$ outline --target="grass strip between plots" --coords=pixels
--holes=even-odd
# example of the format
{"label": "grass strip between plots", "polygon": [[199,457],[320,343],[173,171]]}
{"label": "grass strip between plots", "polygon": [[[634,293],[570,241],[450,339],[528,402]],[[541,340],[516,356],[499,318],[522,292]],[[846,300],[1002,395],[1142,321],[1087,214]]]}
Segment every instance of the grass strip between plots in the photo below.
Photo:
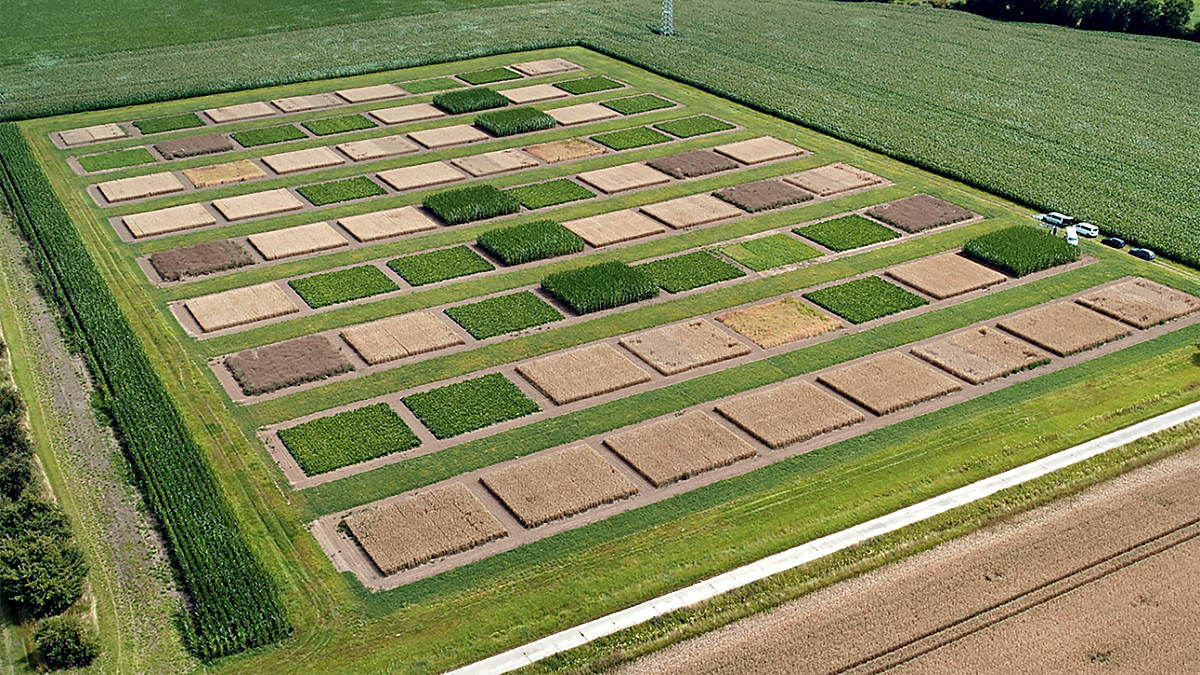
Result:
{"label": "grass strip between plots", "polygon": [[531,210],[549,207],[575,201],[591,198],[597,196],[592,191],[566,178],[562,178],[546,182],[512,188],[505,191]]}
{"label": "grass strip between plots", "polygon": [[972,258],[1018,276],[1023,276],[1077,260],[1080,254],[1078,248],[1046,231],[1033,226],[1019,225],[975,237],[964,243],[963,251]]}
{"label": "grass strip between plots", "polygon": [[309,306],[315,309],[398,290],[399,286],[377,267],[366,265],[291,280],[288,283]]}
{"label": "grass strip between plots", "polygon": [[79,164],[85,171],[92,172],[151,163],[155,162],[155,158],[144,148],[134,148],[126,150],[121,150],[93,155],[78,157]]}
{"label": "grass strip between plots", "polygon": [[231,137],[244,147],[252,147],[308,138],[303,131],[293,125],[282,125],[231,133]]}
{"label": "grass strip between plots", "polygon": [[402,399],[404,403],[439,440],[470,432],[502,422],[526,416],[540,411],[539,406],[527,396],[513,383],[500,373],[495,373],[445,386],[408,396]]}
{"label": "grass strip between plots", "polygon": [[806,293],[802,296],[818,305],[856,324],[863,323],[899,312],[928,304],[927,300],[894,285],[878,277],[871,276]]}
{"label": "grass strip between plots", "polygon": [[534,108],[526,107],[519,107],[489,112],[478,115],[474,118],[474,124],[484,130],[496,136],[501,137],[550,129],[556,125],[554,118],[547,114]]}
{"label": "grass strip between plots", "polygon": [[297,191],[315,206],[319,206],[387,194],[386,190],[366,176],[351,178],[299,187]]}
{"label": "grass strip between plots", "polygon": [[584,78],[556,83],[554,86],[573,95],[584,95],[614,89],[623,88],[623,84],[609,78],[601,76],[593,76]]}
{"label": "grass strip between plots", "polygon": [[142,133],[147,135],[205,126],[204,122],[194,113],[186,113],[172,116],[139,120],[132,122]]}
{"label": "grass strip between plots", "polygon": [[502,67],[488,69],[458,74],[457,77],[473,85],[480,85],[519,79],[522,79],[522,75],[512,70]]}
{"label": "grass strip between plots", "polygon": [[637,267],[646,272],[665,290],[671,293],[676,293],[745,276],[745,272],[706,251],[698,251],[642,264]]}
{"label": "grass strip between plots", "polygon": [[494,90],[484,88],[445,92],[432,97],[432,104],[450,114],[460,114],[504,107],[509,104],[509,100]]}
{"label": "grass strip between plots", "polygon": [[384,402],[305,422],[294,427],[278,430],[279,438],[307,475],[312,476],[418,446],[421,442],[404,421]]}
{"label": "grass strip between plots", "polygon": [[591,137],[592,140],[618,151],[647,146],[672,141],[671,137],[648,127],[638,127],[636,128],[600,134]]}
{"label": "grass strip between plots", "polygon": [[644,94],[635,96],[605,101],[602,105],[624,115],[632,115],[662,109],[674,107],[676,104],[668,100],[653,94]]}
{"label": "grass strip between plots", "polygon": [[455,89],[463,88],[465,85],[449,77],[438,77],[421,80],[417,80],[402,83],[398,86],[412,94],[417,95]]}
{"label": "grass strip between plots", "polygon": [[386,264],[406,281],[414,286],[419,286],[469,275],[494,270],[494,266],[470,248],[461,245],[450,248],[437,250],[393,259]]}
{"label": "grass strip between plots", "polygon": [[659,286],[654,277],[641,268],[629,266],[619,261],[611,261],[551,274],[544,277],[541,282],[541,287],[563,301],[575,312],[580,315],[617,307],[655,297],[659,292]]}
{"label": "grass strip between plots", "polygon": [[554,322],[563,319],[562,314],[529,290],[487,299],[478,302],[447,308],[445,313],[474,337],[481,340],[500,335]]}
{"label": "grass strip between plots", "polygon": [[423,205],[450,226],[517,213],[520,209],[520,203],[512,196],[487,183],[441,192],[423,198]]}
{"label": "grass strip between plots", "polygon": [[370,128],[374,128],[376,124],[361,114],[353,114],[341,116],[307,121],[301,124],[316,136],[323,136]]}
{"label": "grass strip between plots", "polygon": [[755,271],[761,271],[818,257],[822,254],[815,249],[800,242],[785,234],[780,233],[719,247],[720,252]]}
{"label": "grass strip between plots", "polygon": [[585,248],[585,241],[576,234],[555,221],[543,220],[492,230],[477,237],[477,244],[499,259],[506,265],[515,265],[580,252]]}
{"label": "grass strip between plots", "polygon": [[840,252],[898,238],[900,234],[885,226],[858,215],[848,215],[801,228],[797,228],[792,231],[835,251]]}
{"label": "grass strip between plots", "polygon": [[736,125],[705,115],[691,117],[655,124],[655,128],[669,133],[681,138],[688,138],[733,129]]}

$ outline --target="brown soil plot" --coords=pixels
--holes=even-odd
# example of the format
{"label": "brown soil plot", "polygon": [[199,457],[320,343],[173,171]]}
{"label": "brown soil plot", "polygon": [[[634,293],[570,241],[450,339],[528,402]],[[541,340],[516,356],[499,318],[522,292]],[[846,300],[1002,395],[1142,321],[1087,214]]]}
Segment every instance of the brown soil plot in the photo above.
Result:
{"label": "brown soil plot", "polygon": [[764,349],[769,349],[788,343],[816,336],[843,327],[842,321],[811,308],[793,297],[786,297],[775,301],[742,309],[729,311],[716,316],[716,320],[749,339]]}
{"label": "brown soil plot", "polygon": [[813,199],[813,194],[780,180],[768,179],[725,188],[712,193],[718,197],[748,212],[755,212],[777,208]]}
{"label": "brown soil plot", "polygon": [[307,382],[314,381],[352,370],[353,366],[340,351],[327,337],[320,335],[309,336],[251,349],[234,354],[226,358],[225,364],[246,395],[256,395]]}
{"label": "brown soil plot", "polygon": [[134,237],[138,238],[174,232],[216,224],[216,218],[201,204],[187,204],[179,206],[143,213],[124,216],[122,220]]}
{"label": "brown soil plot", "polygon": [[621,339],[620,343],[663,375],[673,375],[695,368],[742,356],[750,352],[750,348],[735,338],[731,337],[707,320],[696,319],[651,330]]}
{"label": "brown soil plot", "polygon": [[345,163],[344,159],[328,147],[317,147],[308,149],[294,151],[265,156],[261,160],[278,174],[283,175],[309,170],[341,165]]}
{"label": "brown soil plot", "polygon": [[164,281],[176,281],[184,278],[200,276],[253,264],[253,259],[241,244],[228,240],[217,240],[153,253],[149,258],[150,263]]}
{"label": "brown soil plot", "polygon": [[1146,329],[1158,324],[1187,315],[1200,310],[1200,299],[1156,282],[1141,278],[1132,278],[1109,287],[1092,292],[1077,300],[1080,304],[1141,329]]}
{"label": "brown soil plot", "polygon": [[232,221],[275,214],[304,208],[304,204],[286,189],[281,188],[274,190],[214,200],[212,205],[224,215],[227,220]]}
{"label": "brown soil plot", "polygon": [[944,200],[925,194],[918,194],[873,207],[865,213],[871,216],[909,232],[917,232],[936,227],[966,221],[977,216],[973,212]]}
{"label": "brown soil plot", "polygon": [[247,181],[262,178],[267,175],[264,171],[250,160],[242,160],[238,161],[182,170],[183,175],[197,188],[204,188]]}
{"label": "brown soil plot", "polygon": [[348,344],[368,363],[373,365],[462,344],[463,340],[443,321],[436,315],[430,312],[416,312],[396,316],[344,329],[341,334]]}
{"label": "brown soil plot", "polygon": [[236,147],[231,139],[221,134],[208,134],[156,143],[153,147],[168,160],[191,157],[223,152],[232,150]]}
{"label": "brown soil plot", "polygon": [[640,210],[669,226],[676,229],[696,226],[730,218],[741,216],[743,212],[730,204],[707,194],[698,194],[643,206]]}
{"label": "brown soil plot", "polygon": [[205,110],[208,117],[218,124],[222,123],[267,117],[275,115],[277,111],[265,102],[248,103]]}
{"label": "brown soil plot", "polygon": [[718,412],[770,447],[778,448],[863,421],[865,416],[850,405],[807,382],[802,381],[779,386],[716,405]]}
{"label": "brown soil plot", "polygon": [[342,101],[332,93],[322,93],[318,94],[304,95],[273,100],[270,102],[285,113],[291,113],[322,109],[340,105]]}
{"label": "brown soil plot", "polygon": [[810,154],[808,150],[773,137],[761,137],[753,139],[721,145],[713,148],[718,152],[734,159],[744,164],[754,164]]}
{"label": "brown soil plot", "polygon": [[632,466],[654,486],[659,487],[682,478],[728,465],[755,454],[754,448],[703,412],[693,411],[677,417],[670,417],[654,423],[610,436],[603,443]]}
{"label": "brown soil plot", "polygon": [[1004,282],[1008,278],[1003,274],[974,262],[954,252],[933,256],[891,268],[885,274],[917,290],[938,299],[948,298]]}
{"label": "brown soil plot", "polygon": [[853,365],[837,369],[819,376],[819,381],[878,415],[882,415],[960,390],[961,384],[932,367],[898,352],[890,352]]}
{"label": "brown soil plot", "polygon": [[605,154],[608,149],[585,139],[568,139],[560,141],[555,141],[529,146],[523,149],[528,153],[548,163],[554,163]]}
{"label": "brown soil plot", "polygon": [[513,104],[522,105],[558,99],[568,97],[568,93],[550,84],[540,84],[505,90],[499,92],[505,97],[509,99]]}
{"label": "brown soil plot", "polygon": [[474,177],[479,177],[538,166],[537,160],[518,149],[507,149],[451,160],[451,163]]}
{"label": "brown soil plot", "polygon": [[530,528],[630,496],[639,492],[635,484],[587,445],[579,445],[545,455],[482,476],[481,481],[518,519],[524,526]]}
{"label": "brown soil plot", "polygon": [[559,58],[547,59],[520,63],[512,65],[511,68],[529,77],[553,74],[581,69],[581,67],[565,59]]}
{"label": "brown soil plot", "polygon": [[280,286],[273,282],[231,290],[187,300],[184,304],[203,332],[211,332],[298,312],[301,311]]}
{"label": "brown soil plot", "polygon": [[418,147],[402,135],[395,135],[386,137],[340,144],[335,147],[355,161],[367,161],[409,153],[417,151]]}
{"label": "brown soil plot", "polygon": [[398,191],[403,191],[440,185],[465,179],[465,175],[443,162],[430,163],[384,171],[377,174],[379,178]]}
{"label": "brown soil plot", "polygon": [[406,96],[406,92],[394,84],[386,83],[387,84],[374,85],[341,90],[336,90],[336,94],[350,103],[359,103]]}
{"label": "brown soil plot", "polygon": [[1091,349],[1131,334],[1132,330],[1116,321],[1072,302],[1064,301],[1043,306],[1017,316],[1000,321],[997,325],[1006,331],[1046,349],[1060,356],[1064,356]]}
{"label": "brown soil plot", "polygon": [[883,178],[844,163],[834,163],[786,176],[785,180],[820,196],[825,197],[835,194],[883,183]]}
{"label": "brown soil plot", "polygon": [[322,222],[249,235],[248,240],[267,260],[274,260],[347,246],[349,242],[328,224]]}
{"label": "brown soil plot", "polygon": [[409,132],[409,137],[426,148],[433,149],[489,140],[490,136],[481,130],[471,125],[465,124],[426,130]]}
{"label": "brown soil plot", "polygon": [[408,206],[342,218],[336,221],[360,242],[367,242],[397,236],[436,229],[437,223],[426,216],[416,207]]}
{"label": "brown soil plot", "polygon": [[167,172],[161,173],[115,180],[98,184],[97,188],[109,202],[118,202],[180,192],[186,189],[174,174]]}
{"label": "brown soil plot", "polygon": [[393,125],[432,119],[444,116],[444,113],[429,103],[421,103],[371,111],[367,114],[384,124]]}
{"label": "brown soil plot", "polygon": [[991,327],[981,327],[946,337],[933,342],[915,347],[911,350],[913,354],[973,384],[979,384],[1050,361],[1048,353]]}
{"label": "brown soil plot", "polygon": [[670,182],[671,177],[645,165],[636,163],[585,172],[578,175],[580,180],[607,194],[611,194]]}
{"label": "brown soil plot", "polygon": [[708,149],[701,149],[676,154],[654,159],[646,162],[652,167],[680,179],[702,176],[736,168],[740,165],[730,158]]}
{"label": "brown soil plot", "polygon": [[89,127],[60,131],[60,136],[64,145],[70,146],[121,138],[127,135],[124,129],[117,124],[103,124]]}
{"label": "brown soil plot", "polygon": [[600,343],[538,359],[518,366],[517,371],[556,403],[560,405],[616,391],[623,388],[650,381],[651,376],[607,343]]}
{"label": "brown soil plot", "polygon": [[588,123],[620,117],[620,114],[597,103],[588,103],[558,108],[544,111],[558,123],[564,126],[569,126]]}
{"label": "brown soil plot", "polygon": [[625,210],[565,222],[561,224],[582,238],[593,247],[602,247],[664,232],[665,227],[635,211]]}
{"label": "brown soil plot", "polygon": [[402,498],[398,501],[376,509],[351,515],[344,521],[356,540],[384,575],[390,574],[440,557],[469,549],[508,534],[503,526],[462,483],[454,483],[449,486]]}

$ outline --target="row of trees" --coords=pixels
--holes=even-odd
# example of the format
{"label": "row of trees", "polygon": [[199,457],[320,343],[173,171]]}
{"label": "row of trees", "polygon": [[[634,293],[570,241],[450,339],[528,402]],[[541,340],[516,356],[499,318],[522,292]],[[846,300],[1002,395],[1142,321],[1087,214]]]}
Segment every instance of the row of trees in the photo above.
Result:
{"label": "row of trees", "polygon": [[1200,26],[1189,28],[1189,21],[1194,7],[1193,0],[964,0],[957,8],[975,13],[1001,19],[1055,24],[1085,29],[1155,35],[1180,38],[1200,39]]}

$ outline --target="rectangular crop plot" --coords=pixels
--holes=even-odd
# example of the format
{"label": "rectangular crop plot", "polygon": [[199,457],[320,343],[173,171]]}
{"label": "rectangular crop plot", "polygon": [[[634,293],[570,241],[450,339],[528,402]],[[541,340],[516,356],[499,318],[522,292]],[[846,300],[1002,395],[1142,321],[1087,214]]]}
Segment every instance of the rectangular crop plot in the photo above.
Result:
{"label": "rectangular crop plot", "polygon": [[313,148],[265,156],[261,160],[274,171],[281,175],[285,175],[298,172],[341,165],[345,163],[345,159],[327,147]]}
{"label": "rectangular crop plot", "polygon": [[185,187],[172,172],[159,173],[110,181],[98,184],[97,188],[109,202],[119,202],[185,191]]}
{"label": "rectangular crop plot", "polygon": [[527,76],[539,76],[579,70],[580,66],[572,62],[562,58],[547,59],[525,62],[512,65],[512,69],[517,71]]}
{"label": "rectangular crop plot", "polygon": [[138,238],[170,233],[216,224],[216,218],[201,204],[194,203],[142,213],[124,216],[122,220],[133,236]]}
{"label": "rectangular crop plot", "polygon": [[385,189],[366,176],[359,176],[350,178],[299,187],[297,191],[315,206],[319,206],[383,195],[387,193]]}
{"label": "rectangular crop plot", "polygon": [[367,114],[384,124],[389,125],[403,124],[437,118],[445,116],[445,113],[428,103],[418,103],[371,111]]}
{"label": "rectangular crop plot", "polygon": [[395,135],[385,137],[345,143],[337,145],[337,149],[355,161],[368,161],[410,153],[417,151],[418,147],[402,135]]}
{"label": "rectangular crop plot", "polygon": [[409,137],[426,148],[433,149],[485,141],[491,138],[487,133],[471,125],[463,124],[451,126],[410,132]]}
{"label": "rectangular crop plot", "polygon": [[603,76],[593,76],[584,78],[572,80],[556,83],[554,86],[573,95],[584,95],[604,91],[623,88],[624,84]]}
{"label": "rectangular crop plot", "polygon": [[238,161],[182,170],[183,175],[197,188],[204,188],[255,180],[266,177],[266,172],[249,160],[240,160]]}
{"label": "rectangular crop plot", "polygon": [[218,124],[273,116],[277,112],[269,104],[260,101],[205,110],[206,115]]}
{"label": "rectangular crop plot", "polygon": [[671,293],[677,293],[745,276],[745,272],[706,251],[698,251],[673,257],[661,259],[639,266],[653,277],[662,288]]}
{"label": "rectangular crop plot", "polygon": [[665,231],[664,227],[653,220],[641,215],[635,211],[625,210],[564,222],[564,226],[585,240],[588,244],[598,248],[657,234]]}
{"label": "rectangular crop plot", "polygon": [[272,281],[263,284],[231,290],[187,300],[184,304],[203,332],[210,332],[264,320],[298,312],[300,309],[280,287]]}
{"label": "rectangular crop plot", "polygon": [[423,201],[423,206],[450,226],[498,217],[517,213],[520,209],[520,203],[513,197],[489,184],[477,184],[467,187],[444,191],[425,197]]}
{"label": "rectangular crop plot", "polygon": [[274,260],[347,246],[349,242],[328,224],[322,222],[249,235],[248,240],[267,260]]}
{"label": "rectangular crop plot", "polygon": [[717,152],[744,164],[758,164],[787,158],[805,156],[811,153],[803,148],[779,139],[767,136],[721,145],[714,148]]}
{"label": "rectangular crop plot", "polygon": [[475,125],[495,136],[502,137],[550,129],[554,127],[556,123],[554,118],[539,110],[528,107],[519,107],[483,113],[475,117],[474,121]]}
{"label": "rectangular crop plot", "polygon": [[858,215],[853,214],[824,221],[809,226],[793,229],[794,232],[834,251],[840,252],[898,238],[900,234],[885,226]]}
{"label": "rectangular crop plot", "polygon": [[565,126],[570,126],[600,121],[620,117],[620,114],[597,103],[587,103],[551,109],[545,112],[557,122]]}
{"label": "rectangular crop plot", "polygon": [[73,146],[125,137],[127,133],[119,124],[102,124],[88,127],[66,130],[59,133],[64,145]]}
{"label": "rectangular crop plot", "polygon": [[672,140],[671,137],[648,127],[638,127],[634,128],[599,134],[591,137],[592,140],[618,151],[625,150],[668,142]]}
{"label": "rectangular crop plot", "polygon": [[144,148],[135,148],[127,150],[121,150],[78,157],[79,164],[86,172],[95,172],[140,165],[155,162],[155,158]]}
{"label": "rectangular crop plot", "polygon": [[133,121],[133,125],[139,129],[144,135],[148,135],[204,126],[204,122],[194,113],[185,113],[177,115]]}
{"label": "rectangular crop plot", "polygon": [[337,90],[336,94],[350,103],[357,103],[373,101],[404,96],[405,92],[394,84],[386,83],[382,84]]}
{"label": "rectangular crop plot", "polygon": [[768,179],[720,189],[714,192],[716,196],[750,213],[784,207],[813,199],[813,195],[784,181],[772,179]]}
{"label": "rectangular crop plot", "polygon": [[231,137],[241,145],[248,148],[308,138],[306,134],[294,125],[282,125],[231,133]]}
{"label": "rectangular crop plot", "polygon": [[634,385],[650,381],[651,376],[607,343],[598,343],[535,360],[518,366],[517,371],[553,401],[560,405],[608,393]]}
{"label": "rectangular crop plot", "polygon": [[507,530],[461,482],[409,497],[388,505],[349,516],[344,521],[356,540],[384,575],[419,565],[434,559],[469,549],[507,535]]}
{"label": "rectangular crop plot", "polygon": [[716,320],[765,349],[770,349],[781,345],[816,336],[843,327],[840,321],[811,308],[792,297],[785,297],[778,300],[742,309],[729,311],[716,316]]}
{"label": "rectangular crop plot", "polygon": [[337,222],[359,241],[366,242],[436,229],[437,223],[426,216],[417,208],[410,206],[340,218]]}
{"label": "rectangular crop plot", "polygon": [[514,104],[522,105],[564,98],[569,94],[549,84],[540,84],[506,90],[499,92]]}
{"label": "rectangular crop plot", "polygon": [[462,344],[463,340],[441,318],[430,312],[415,312],[391,317],[347,328],[342,331],[341,336],[366,362],[372,365],[443,349]]}
{"label": "rectangular crop plot", "polygon": [[234,149],[235,145],[229,138],[222,134],[209,134],[197,136],[158,142],[154,145],[155,149],[168,160],[192,157],[229,151]]}
{"label": "rectangular crop plot", "polygon": [[319,308],[399,290],[399,286],[377,267],[370,264],[346,269],[298,278],[289,281],[289,285],[311,308]]}
{"label": "rectangular crop plot", "polygon": [[618,261],[609,261],[576,269],[553,273],[543,278],[541,284],[542,288],[567,304],[578,315],[612,308],[652,298],[658,295],[659,287],[652,277],[642,270]]}
{"label": "rectangular crop plot", "polygon": [[709,321],[702,319],[695,319],[654,329],[621,339],[620,343],[663,375],[674,375],[695,368],[746,355],[751,351],[748,346],[725,333]]}
{"label": "rectangular crop plot", "polygon": [[529,528],[582,512],[603,504],[610,503],[637,493],[637,487],[627,478],[589,446],[582,444],[540,456],[513,466],[482,475],[481,481],[518,519],[524,526]]}
{"label": "rectangular crop plot", "polygon": [[646,162],[652,167],[677,178],[682,179],[701,176],[737,168],[739,164],[731,158],[708,149],[699,149],[685,152],[654,159]]}
{"label": "rectangular crop plot", "polygon": [[935,298],[942,299],[959,295],[1007,281],[1007,277],[999,272],[973,262],[953,251],[893,267],[886,272],[887,275],[907,285]]}
{"label": "rectangular crop plot", "polygon": [[412,94],[416,95],[461,88],[466,85],[449,77],[437,77],[422,80],[418,80],[400,83],[400,87]]}
{"label": "rectangular crop plot", "polygon": [[866,212],[870,216],[909,232],[917,232],[932,228],[966,221],[976,217],[974,213],[964,208],[941,199],[925,194],[918,194],[873,207]]}
{"label": "rectangular crop plot", "polygon": [[496,268],[469,247],[460,245],[449,248],[436,250],[402,257],[391,260],[386,264],[412,286],[419,286],[492,270]]}
{"label": "rectangular crop plot", "polygon": [[1185,293],[1156,282],[1141,278],[1132,278],[1106,288],[1091,292],[1077,300],[1080,304],[1136,327],[1144,329],[1200,311],[1200,298]]}
{"label": "rectangular crop plot", "polygon": [[507,98],[495,91],[484,88],[472,89],[446,92],[433,97],[432,101],[433,105],[447,113],[454,115],[505,107],[510,103]]}
{"label": "rectangular crop plot", "polygon": [[900,312],[929,304],[929,301],[885,281],[878,277],[872,276],[806,293],[804,297],[818,305],[856,324],[862,323]]}
{"label": "rectangular crop plot", "polygon": [[996,329],[988,327],[979,327],[912,348],[913,354],[972,384],[977,384],[1050,362],[1049,355],[1036,347]]}
{"label": "rectangular crop plot", "polygon": [[889,352],[852,365],[837,369],[819,376],[819,381],[878,415],[882,415],[960,390],[961,386],[958,382],[916,359],[898,352]]}
{"label": "rectangular crop plot", "polygon": [[438,439],[445,439],[532,414],[540,411],[539,406],[525,395],[518,387],[500,373],[492,374],[444,386],[405,397],[402,401]]}
{"label": "rectangular crop plot", "polygon": [[506,192],[517,199],[527,208],[533,210],[591,198],[597,196],[593,192],[575,182],[565,178],[508,189]]}
{"label": "rectangular crop plot", "polygon": [[1049,304],[1001,321],[997,325],[1006,331],[1046,349],[1060,356],[1064,356],[1091,349],[1131,334],[1132,330],[1119,322],[1072,302],[1065,301]]}
{"label": "rectangular crop plot", "polygon": [[376,123],[361,114],[352,114],[329,118],[306,121],[301,125],[317,136],[324,136],[377,127]]}
{"label": "rectangular crop plot", "polygon": [[682,229],[742,216],[743,211],[724,201],[708,194],[702,193],[642,206],[640,210],[674,229]]}
{"label": "rectangular crop plot", "polygon": [[703,412],[691,412],[677,417],[670,417],[654,423],[607,437],[603,443],[633,467],[657,488],[671,482],[730,464],[756,454],[754,448]]}
{"label": "rectangular crop plot", "polygon": [[537,160],[531,156],[517,149],[507,149],[451,160],[451,163],[474,177],[480,177],[538,166]]}
{"label": "rectangular crop plot", "polygon": [[272,100],[271,103],[286,113],[302,112],[327,108],[339,105],[343,102],[332,93],[318,93],[316,94],[302,95]]}
{"label": "rectangular crop plot", "polygon": [[821,253],[812,247],[808,246],[785,234],[780,233],[726,245],[718,248],[723,254],[756,271],[762,271],[819,257]]}
{"label": "rectangular crop plot", "polygon": [[467,176],[442,161],[423,164],[384,171],[377,174],[380,179],[398,191],[404,191],[431,187],[464,180]]}
{"label": "rectangular crop plot", "polygon": [[481,234],[477,239],[477,244],[506,265],[515,265],[580,252],[586,247],[583,239],[558,223],[550,220],[541,220],[497,229]]}
{"label": "rectangular crop plot", "polygon": [[354,369],[343,353],[327,337],[320,335],[310,335],[304,337],[255,348],[233,354],[225,359],[226,366],[246,395],[257,395],[308,382],[324,379]]}
{"label": "rectangular crop plot", "polygon": [[280,439],[308,476],[312,476],[393,453],[408,450],[419,445],[419,440],[405,422],[386,404],[378,403],[282,429],[277,433]]}
{"label": "rectangular crop plot", "polygon": [[734,129],[735,125],[720,120],[707,115],[699,115],[691,117],[655,124],[655,128],[681,138],[689,138]]}
{"label": "rectangular crop plot", "polygon": [[658,185],[670,182],[671,177],[643,164],[633,163],[585,172],[578,175],[578,179],[594,187],[604,193],[609,194]]}
{"label": "rectangular crop plot", "polygon": [[468,304],[447,308],[445,313],[474,337],[480,340],[526,329],[560,320],[564,317],[559,312],[536,295],[528,290],[491,298]]}
{"label": "rectangular crop plot", "polygon": [[184,247],[155,252],[149,256],[149,262],[164,281],[177,281],[184,278],[201,276],[221,271],[247,266],[254,262],[250,255],[242,245],[234,241],[226,240],[217,240]]}
{"label": "rectangular crop plot", "polygon": [[585,139],[564,139],[566,140],[548,142],[526,147],[524,150],[531,155],[548,163],[555,163],[574,160],[604,154],[608,151],[604,148]]}
{"label": "rectangular crop plot", "polygon": [[823,197],[882,184],[884,180],[878,176],[844,163],[839,162],[811,169],[787,176],[783,179],[791,183]]}
{"label": "rectangular crop plot", "polygon": [[296,210],[304,208],[304,204],[285,188],[214,200],[213,205],[227,220],[233,221],[265,216]]}
{"label": "rectangular crop plot", "polygon": [[964,253],[979,261],[1018,276],[1026,275],[1078,260],[1079,256],[1078,248],[1044,230],[1032,226],[1018,225],[978,236],[966,241],[963,246]]}
{"label": "rectangular crop plot", "polygon": [[643,94],[635,96],[605,101],[603,105],[624,115],[632,115],[662,109],[675,107],[675,103],[653,94]]}
{"label": "rectangular crop plot", "polygon": [[521,74],[503,67],[494,68],[466,73],[458,74],[458,78],[463,80],[473,85],[480,85],[519,79],[523,77]]}
{"label": "rectangular crop plot", "polygon": [[863,421],[865,417],[860,411],[808,382],[800,381],[775,387],[718,404],[716,410],[745,431],[772,448],[779,448]]}

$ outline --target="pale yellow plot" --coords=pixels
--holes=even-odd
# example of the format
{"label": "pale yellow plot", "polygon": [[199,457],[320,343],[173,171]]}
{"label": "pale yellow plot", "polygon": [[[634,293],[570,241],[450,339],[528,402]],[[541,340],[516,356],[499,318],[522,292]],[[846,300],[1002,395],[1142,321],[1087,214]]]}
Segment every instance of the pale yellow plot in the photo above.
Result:
{"label": "pale yellow plot", "polygon": [[394,135],[385,137],[360,141],[345,143],[337,145],[337,149],[356,161],[367,161],[414,152],[418,150],[417,146],[402,135]]}
{"label": "pale yellow plot", "polygon": [[341,165],[346,160],[328,147],[317,147],[312,148],[264,156],[262,161],[278,174],[283,175],[309,170]]}
{"label": "pale yellow plot", "polygon": [[275,190],[214,200],[212,205],[224,215],[227,220],[233,221],[302,209],[304,204],[286,189],[281,188]]}
{"label": "pale yellow plot", "polygon": [[432,312],[413,312],[346,328],[341,332],[342,338],[368,363],[372,365],[464,344],[462,338],[450,328],[446,322]]}
{"label": "pale yellow plot", "polygon": [[337,222],[359,241],[365,242],[436,229],[438,224],[412,205],[388,210],[341,218]]}
{"label": "pale yellow plot", "polygon": [[490,136],[481,130],[469,124],[463,124],[446,127],[410,132],[408,137],[427,148],[433,149],[490,140]]}
{"label": "pale yellow plot", "polygon": [[327,223],[322,222],[249,235],[248,240],[267,260],[274,260],[347,246],[349,242]]}
{"label": "pale yellow plot", "polygon": [[517,371],[556,403],[560,405],[616,391],[623,388],[650,381],[650,375],[631,360],[605,342],[588,346],[541,358],[518,366]]}
{"label": "pale yellow plot", "polygon": [[550,84],[540,84],[505,90],[499,92],[513,103],[519,105],[523,105],[568,97],[568,93]]}
{"label": "pale yellow plot", "polygon": [[446,114],[429,103],[419,103],[372,111],[367,114],[385,124],[392,125],[432,119],[444,116]]}
{"label": "pale yellow plot", "polygon": [[582,238],[593,247],[602,247],[664,232],[665,228],[655,221],[632,210],[624,210],[565,222],[561,224]]}
{"label": "pale yellow plot", "polygon": [[133,236],[139,238],[186,230],[216,224],[216,218],[201,204],[188,204],[144,213],[123,216],[123,221]]}
{"label": "pale yellow plot", "polygon": [[402,191],[430,187],[463,180],[467,177],[443,161],[423,164],[384,171],[377,174],[380,179],[398,191]]}
{"label": "pale yellow plot", "polygon": [[810,154],[807,150],[792,144],[773,137],[762,137],[753,139],[721,145],[713,148],[718,152],[744,164],[753,164]]}
{"label": "pale yellow plot", "polygon": [[273,282],[231,290],[187,300],[184,304],[203,332],[211,332],[299,312],[300,308],[296,305],[280,286]]}
{"label": "pale yellow plot", "polygon": [[260,167],[249,160],[241,160],[233,162],[225,163],[183,170],[182,172],[196,188],[205,188],[220,185],[230,184],[263,178],[267,175]]}
{"label": "pale yellow plot", "polygon": [[517,149],[507,149],[451,160],[451,163],[475,177],[479,177],[538,166],[537,160],[531,156]]}
{"label": "pale yellow plot", "polygon": [[578,175],[580,180],[607,194],[610,194],[668,183],[672,180],[670,176],[644,164],[634,163],[585,172]]}
{"label": "pale yellow plot", "polygon": [[277,111],[265,102],[248,103],[222,107],[206,110],[205,113],[216,123],[222,123],[267,117],[275,115]]}
{"label": "pale yellow plot", "polygon": [[119,202],[185,191],[186,187],[173,173],[167,172],[110,181],[98,184],[97,188],[109,202]]}
{"label": "pale yellow plot", "polygon": [[743,215],[741,210],[730,204],[709,194],[698,194],[643,206],[640,210],[675,229],[679,229],[696,226]]}
{"label": "pale yellow plot", "polygon": [[576,105],[557,108],[545,111],[549,115],[555,119],[558,123],[567,126],[582,124],[620,117],[620,113],[596,103],[586,103]]}
{"label": "pale yellow plot", "polygon": [[388,83],[384,84],[337,90],[336,94],[351,103],[358,103],[405,96],[406,92],[393,84]]}

